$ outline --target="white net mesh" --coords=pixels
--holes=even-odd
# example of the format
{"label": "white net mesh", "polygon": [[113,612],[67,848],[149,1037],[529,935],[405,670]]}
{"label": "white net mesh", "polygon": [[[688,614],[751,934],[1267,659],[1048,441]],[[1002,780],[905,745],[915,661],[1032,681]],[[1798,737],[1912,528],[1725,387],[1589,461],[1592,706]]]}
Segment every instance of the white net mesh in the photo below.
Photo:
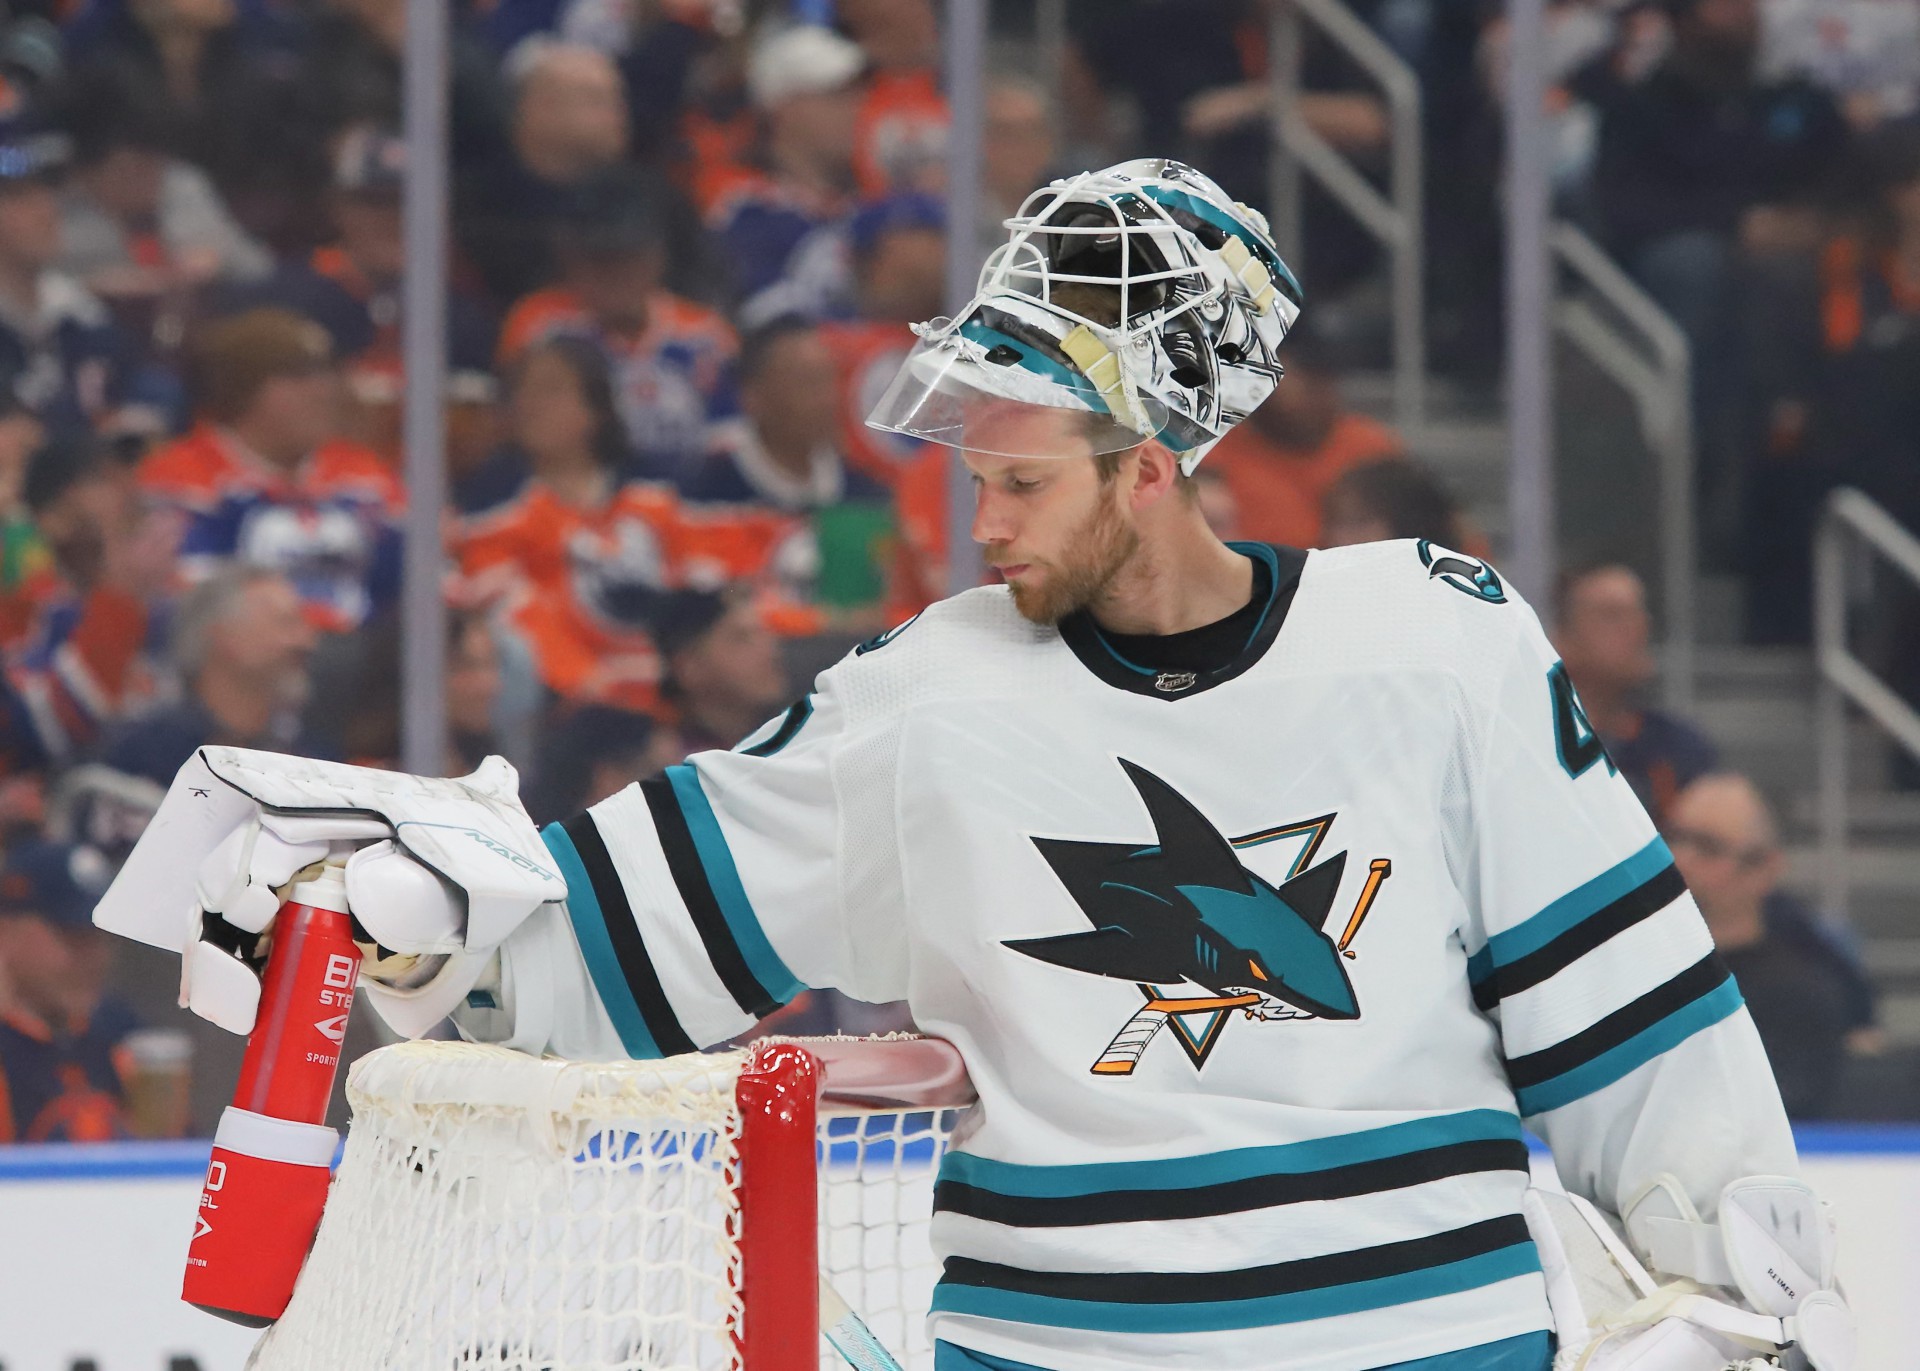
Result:
{"label": "white net mesh", "polygon": [[[908,1368],[932,1368],[932,1348],[926,1332],[926,1316],[939,1272],[929,1235],[936,1170],[954,1121],[953,1111],[857,1114],[821,1119],[821,1262],[830,1281],[886,1347]],[[842,1365],[831,1351],[823,1348],[822,1367]]]}
{"label": "white net mesh", "polygon": [[[647,1063],[569,1064],[468,1044],[406,1043],[371,1054],[355,1065],[348,1087],[354,1122],[316,1242],[287,1313],[260,1342],[249,1365],[257,1371],[336,1371],[343,1366],[412,1371],[705,1371],[741,1364],[732,1333],[743,1317],[738,1276],[740,1126],[733,1091],[747,1052],[703,1054]],[[821,1118],[821,1253],[835,1286],[909,1368],[932,1365],[923,1325],[937,1269],[927,1237],[934,1172],[952,1115],[924,1111]]]}

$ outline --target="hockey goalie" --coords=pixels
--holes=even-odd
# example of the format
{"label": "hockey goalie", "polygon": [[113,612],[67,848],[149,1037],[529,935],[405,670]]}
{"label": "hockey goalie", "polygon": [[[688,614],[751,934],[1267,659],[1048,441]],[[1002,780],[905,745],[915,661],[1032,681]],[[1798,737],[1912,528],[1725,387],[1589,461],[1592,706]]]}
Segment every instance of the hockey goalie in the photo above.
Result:
{"label": "hockey goalie", "polygon": [[[1141,160],[1050,184],[1025,204],[959,317],[927,323],[871,423],[958,450],[975,478],[974,536],[1005,583],[963,592],[857,649],[735,751],[703,753],[537,834],[500,760],[461,780],[423,779],[209,746],[188,764],[96,917],[104,927],[182,951],[184,1003],[237,1033],[255,1021],[261,946],[288,883],[322,863],[340,864],[363,951],[362,992],[403,1035],[451,1018],[467,1038],[575,1058],[677,1055],[736,1036],[808,986],[909,1003],[919,1028],[958,1047],[979,1095],[942,1167],[932,1233],[945,1269],[930,1314],[941,1368],[1070,1371],[1717,1371],[1728,1366],[1851,1367],[1852,1320],[1834,1284],[1832,1223],[1797,1174],[1792,1138],[1754,1027],[1664,844],[1596,738],[1532,611],[1485,561],[1423,542],[1316,551],[1217,541],[1201,516],[1190,477],[1212,445],[1278,383],[1301,296],[1261,217],[1182,164]],[[1565,1193],[1530,1192],[1525,1129],[1547,1141]]]}

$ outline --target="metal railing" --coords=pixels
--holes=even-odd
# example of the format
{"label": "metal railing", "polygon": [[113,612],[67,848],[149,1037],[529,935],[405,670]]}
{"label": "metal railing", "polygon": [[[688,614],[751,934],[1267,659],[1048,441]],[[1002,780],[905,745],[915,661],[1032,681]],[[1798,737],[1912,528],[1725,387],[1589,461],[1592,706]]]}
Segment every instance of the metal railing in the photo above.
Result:
{"label": "metal railing", "polygon": [[1827,911],[1844,918],[1849,892],[1847,849],[1850,826],[1848,778],[1847,704],[1851,703],[1915,757],[1920,759],[1920,714],[1852,652],[1848,645],[1848,613],[1855,573],[1866,565],[1864,557],[1871,552],[1920,587],[1920,540],[1867,495],[1844,487],[1830,494],[1814,537],[1814,620],[1817,673],[1816,734],[1822,888]]}
{"label": "metal railing", "polygon": [[1656,460],[1664,644],[1662,658],[1662,700],[1670,708],[1682,713],[1692,707],[1695,686],[1697,568],[1694,505],[1695,454],[1690,345],[1675,321],[1589,237],[1565,222],[1553,228],[1550,239],[1554,256],[1584,290],[1559,296],[1554,310],[1554,328],[1627,393],[1634,403],[1642,433]]}
{"label": "metal railing", "polygon": [[[1288,0],[1273,7],[1269,30],[1269,70],[1272,149],[1269,160],[1269,202],[1276,241],[1296,276],[1302,272],[1302,173],[1308,173],[1387,251],[1390,262],[1394,414],[1403,433],[1418,429],[1425,419],[1426,384],[1423,216],[1423,140],[1420,82],[1408,64],[1340,0]],[[1305,22],[1311,22],[1378,84],[1389,111],[1389,162],[1385,195],[1364,173],[1309,126],[1298,112]]]}

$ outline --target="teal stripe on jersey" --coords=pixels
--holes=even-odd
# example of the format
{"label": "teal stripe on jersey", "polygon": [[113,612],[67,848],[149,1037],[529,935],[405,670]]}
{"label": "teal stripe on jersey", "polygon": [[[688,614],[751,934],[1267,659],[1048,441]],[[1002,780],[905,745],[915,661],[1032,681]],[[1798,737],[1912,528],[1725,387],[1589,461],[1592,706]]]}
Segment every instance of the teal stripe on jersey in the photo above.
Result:
{"label": "teal stripe on jersey", "polygon": [[558,822],[547,825],[541,835],[568,886],[567,908],[573,929],[601,1003],[631,1058],[647,1060],[658,1059],[668,1055],[660,1049],[648,1029],[623,972],[607,930],[604,915],[588,875],[570,835]]}
{"label": "teal stripe on jersey", "polygon": [[1635,854],[1559,898],[1515,927],[1491,935],[1485,946],[1468,958],[1469,979],[1479,983],[1494,971],[1542,948],[1554,939],[1632,891],[1672,864],[1672,854],[1662,839],[1656,837]]}
{"label": "teal stripe on jersey", "polygon": [[788,968],[768,940],[746,894],[729,847],[692,764],[669,766],[665,773],[685,819],[697,853],[728,928],[755,979],[778,1003],[788,1003],[806,988]]}
{"label": "teal stripe on jersey", "polygon": [[[1483,1345],[1383,1367],[1378,1371],[1549,1371],[1552,1349],[1549,1333],[1542,1331]],[[997,1357],[959,1346],[943,1339],[936,1342],[934,1371],[1046,1371],[1041,1367]]]}
{"label": "teal stripe on jersey", "polygon": [[1245,1148],[1190,1157],[1136,1161],[1052,1166],[1009,1163],[951,1150],[942,1161],[939,1178],[1008,1196],[1040,1198],[1083,1196],[1112,1191],[1164,1190],[1198,1188],[1281,1174],[1300,1174],[1413,1153],[1457,1143],[1485,1140],[1521,1140],[1520,1118],[1503,1110],[1482,1109],[1404,1122],[1375,1129],[1286,1144]]}
{"label": "teal stripe on jersey", "polygon": [[1125,1334],[1177,1334],[1257,1328],[1370,1311],[1477,1289],[1541,1270],[1537,1250],[1529,1240],[1426,1269],[1328,1287],[1241,1300],[1188,1303],[1117,1303],[1072,1299],[942,1281],[935,1289],[932,1311],[1017,1322]]}
{"label": "teal stripe on jersey", "polygon": [[1617,1081],[1701,1031],[1729,1017],[1744,1004],[1736,982],[1729,975],[1714,988],[1616,1046],[1567,1072],[1515,1092],[1521,1115],[1531,1117],[1570,1104]]}

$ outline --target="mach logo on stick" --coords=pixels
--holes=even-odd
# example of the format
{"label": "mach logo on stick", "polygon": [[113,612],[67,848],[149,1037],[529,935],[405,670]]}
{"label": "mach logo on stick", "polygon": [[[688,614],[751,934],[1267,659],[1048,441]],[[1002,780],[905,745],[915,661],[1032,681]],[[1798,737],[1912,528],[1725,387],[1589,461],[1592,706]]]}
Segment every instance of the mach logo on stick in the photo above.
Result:
{"label": "mach logo on stick", "polygon": [[[1361,1013],[1342,960],[1392,868],[1388,858],[1373,859],[1365,886],[1338,942],[1324,931],[1347,861],[1344,851],[1314,866],[1313,859],[1334,819],[1333,814],[1228,840],[1170,784],[1123,758],[1121,765],[1147,809],[1156,833],[1153,843],[1113,843],[1034,838],[1034,844],[1093,925],[1092,930],[1004,943],[1010,949],[1063,968],[1135,983],[1146,999],[1090,1068],[1095,1074],[1130,1075],[1161,1028],[1169,1027],[1197,1069],[1203,1066],[1235,1009],[1254,1022],[1310,1018],[1353,1020]],[[1286,882],[1276,888],[1242,865],[1236,851],[1285,838],[1303,840]]]}

